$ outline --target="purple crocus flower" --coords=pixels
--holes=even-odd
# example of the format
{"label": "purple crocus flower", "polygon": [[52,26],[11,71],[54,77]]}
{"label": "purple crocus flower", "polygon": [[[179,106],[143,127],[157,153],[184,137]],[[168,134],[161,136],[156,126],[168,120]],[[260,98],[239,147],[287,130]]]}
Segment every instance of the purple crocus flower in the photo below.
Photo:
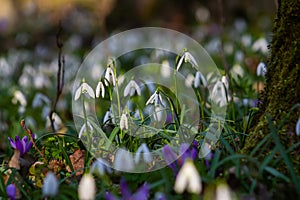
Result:
{"label": "purple crocus flower", "polygon": [[171,169],[173,170],[174,174],[177,174],[178,170],[177,166],[175,162],[176,161],[178,157],[177,156],[170,146],[166,145],[165,145],[162,150],[162,153],[166,162]]}
{"label": "purple crocus flower", "polygon": [[[25,136],[23,137],[21,141],[19,137],[20,136],[15,136],[15,142],[12,138],[8,137],[8,139],[12,148],[16,149],[20,151],[20,157],[22,157],[25,153],[29,152],[29,151],[32,146],[32,142],[30,140],[29,141],[27,136]],[[32,137],[34,137],[34,134],[32,134]]]}
{"label": "purple crocus flower", "polygon": [[10,200],[15,200],[16,198],[16,188],[14,184],[9,184],[8,186],[7,184],[6,191],[7,195],[9,199]]}
{"label": "purple crocus flower", "polygon": [[[149,185],[146,183],[139,188],[136,193],[132,194],[125,180],[123,179],[122,178],[120,184],[122,196],[121,200],[147,200],[149,196]],[[106,200],[119,200],[119,198],[115,197],[115,196],[108,192],[106,192],[106,196],[105,194]]]}

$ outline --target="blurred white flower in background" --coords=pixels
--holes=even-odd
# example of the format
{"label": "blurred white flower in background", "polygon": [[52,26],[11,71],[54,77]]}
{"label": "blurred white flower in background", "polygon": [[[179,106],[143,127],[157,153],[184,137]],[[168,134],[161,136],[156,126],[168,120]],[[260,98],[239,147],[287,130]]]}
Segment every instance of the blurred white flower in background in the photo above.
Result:
{"label": "blurred white flower in background", "polygon": [[120,130],[128,130],[129,127],[128,122],[128,118],[126,113],[124,113],[121,115],[120,122]]}
{"label": "blurred white flower in background", "polygon": [[42,191],[43,197],[54,197],[56,196],[58,192],[58,188],[59,186],[57,178],[53,172],[48,172],[44,180],[44,182],[42,187]]}
{"label": "blurred white flower in background", "polygon": [[184,192],[187,189],[188,192],[196,194],[200,194],[202,190],[202,185],[200,176],[192,160],[188,158],[188,159],[185,160],[184,164],[181,168],[176,178],[174,188],[175,192],[180,194]]}
{"label": "blurred white flower in background", "polygon": [[231,200],[233,199],[231,193],[231,191],[227,183],[225,182],[219,182],[221,183],[217,183],[216,192],[216,198],[214,199],[219,200]]}
{"label": "blurred white flower in background", "polygon": [[150,151],[149,150],[149,149],[145,143],[142,143],[138,149],[135,155],[135,162],[136,164],[139,163],[140,158],[142,153],[143,157],[143,158],[146,163],[150,163],[152,160],[152,155]]}
{"label": "blurred white flower in background", "polygon": [[203,74],[199,71],[197,71],[195,77],[194,82],[194,86],[195,88],[199,88],[201,84],[202,85],[205,87],[207,86],[207,82]]}
{"label": "blurred white flower in background", "polygon": [[253,43],[252,48],[253,51],[261,51],[263,53],[267,53],[268,51],[268,44],[265,38],[260,38],[258,39]]}
{"label": "blurred white flower in background", "polygon": [[128,172],[133,170],[134,168],[134,162],[132,156],[132,155],[129,151],[119,148],[121,149],[118,149],[115,155],[114,166],[115,169],[120,171],[124,171]]}
{"label": "blurred white flower in background", "polygon": [[94,200],[96,195],[96,184],[94,179],[92,175],[90,174],[84,174],[79,183],[78,188],[78,194],[79,200]]}
{"label": "blurred white flower in background", "polygon": [[168,60],[163,60],[161,66],[161,73],[162,77],[166,78],[170,77],[171,73],[171,68],[170,64]]}
{"label": "blurred white flower in background", "polygon": [[20,90],[16,90],[13,95],[12,102],[13,104],[17,105],[19,102],[19,106],[18,110],[19,114],[21,114],[25,112],[25,108],[27,105],[27,101],[25,96]]}
{"label": "blurred white flower in background", "polygon": [[257,67],[256,72],[257,76],[265,76],[266,72],[267,72],[267,68],[265,63],[264,62],[260,62]]}
{"label": "blurred white flower in background", "polygon": [[97,173],[95,174],[100,173],[98,174],[103,175],[106,173],[104,172],[111,173],[112,173],[112,171],[110,167],[108,166],[110,166],[106,161],[101,158],[97,158],[96,161],[94,161],[91,167],[91,173]]}

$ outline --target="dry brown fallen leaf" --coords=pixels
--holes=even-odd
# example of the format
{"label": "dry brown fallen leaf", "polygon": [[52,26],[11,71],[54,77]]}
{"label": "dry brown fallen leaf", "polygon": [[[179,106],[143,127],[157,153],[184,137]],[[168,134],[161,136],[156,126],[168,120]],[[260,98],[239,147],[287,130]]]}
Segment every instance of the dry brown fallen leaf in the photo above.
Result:
{"label": "dry brown fallen leaf", "polygon": [[[75,150],[73,154],[69,156],[71,162],[74,170],[77,171],[76,174],[76,176],[78,176],[82,174],[83,174],[85,155],[85,150],[84,150],[79,149]],[[69,166],[67,166],[67,171],[72,172]]]}

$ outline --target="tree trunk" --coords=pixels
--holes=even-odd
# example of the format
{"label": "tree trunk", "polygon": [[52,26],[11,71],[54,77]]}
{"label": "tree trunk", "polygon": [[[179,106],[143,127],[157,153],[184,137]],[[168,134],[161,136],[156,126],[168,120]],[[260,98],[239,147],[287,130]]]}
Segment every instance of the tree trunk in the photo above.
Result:
{"label": "tree trunk", "polygon": [[[300,141],[300,136],[297,136],[295,132],[295,128],[297,121],[300,116],[300,107],[291,110],[293,106],[300,103],[300,0],[278,0],[277,14],[274,22],[273,31],[273,38],[270,46],[271,54],[267,66],[266,80],[265,89],[261,96],[262,103],[259,107],[259,113],[257,114],[254,126],[247,139],[242,152],[247,154],[267,135],[271,133],[266,115],[269,115],[274,125],[278,128],[278,124],[284,119],[286,120],[283,126],[279,129],[278,133],[281,143],[286,150],[293,145]],[[292,151],[289,155],[293,163],[294,168],[299,176],[300,156],[300,148],[298,147]],[[271,152],[276,143],[272,142],[265,152],[259,152],[258,157],[263,158]],[[286,166],[282,163],[278,167],[281,172],[288,173]],[[274,141],[274,137],[270,139]]]}

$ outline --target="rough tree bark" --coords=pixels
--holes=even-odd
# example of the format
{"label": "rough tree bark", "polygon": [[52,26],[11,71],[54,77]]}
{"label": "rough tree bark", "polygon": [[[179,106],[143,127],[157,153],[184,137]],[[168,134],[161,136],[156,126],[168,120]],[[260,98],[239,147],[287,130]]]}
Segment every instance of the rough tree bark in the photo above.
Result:
{"label": "rough tree bark", "polygon": [[[247,139],[242,153],[249,153],[270,131],[266,116],[269,115],[276,126],[287,116],[291,109],[295,104],[300,103],[300,0],[278,0],[278,5],[277,12],[273,27],[273,34],[272,41],[270,45],[271,54],[267,66],[266,80],[265,89],[261,96],[262,103],[259,108],[259,112],[256,118],[254,126]],[[287,149],[291,146],[300,141],[300,136],[298,137],[295,133],[295,126],[300,114],[300,108],[298,107],[291,112],[283,127],[279,129],[278,134],[281,140],[282,145]],[[289,153],[294,167],[299,176],[300,156],[300,147]],[[262,158],[267,155],[274,146],[273,142],[264,153],[258,156]],[[277,166],[281,171],[287,173],[287,170],[283,164]]]}

